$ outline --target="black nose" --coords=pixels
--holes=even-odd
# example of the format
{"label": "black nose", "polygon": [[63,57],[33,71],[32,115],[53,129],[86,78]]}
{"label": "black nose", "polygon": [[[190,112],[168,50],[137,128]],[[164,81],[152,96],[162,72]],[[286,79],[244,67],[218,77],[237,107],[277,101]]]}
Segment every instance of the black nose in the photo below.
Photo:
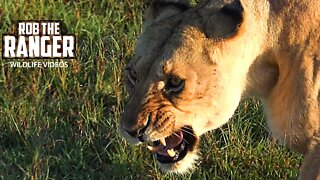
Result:
{"label": "black nose", "polygon": [[151,115],[148,115],[147,122],[145,126],[139,127],[133,130],[127,130],[126,128],[126,131],[130,136],[138,138],[141,142],[144,142],[143,137],[143,135],[150,124],[151,122]]}

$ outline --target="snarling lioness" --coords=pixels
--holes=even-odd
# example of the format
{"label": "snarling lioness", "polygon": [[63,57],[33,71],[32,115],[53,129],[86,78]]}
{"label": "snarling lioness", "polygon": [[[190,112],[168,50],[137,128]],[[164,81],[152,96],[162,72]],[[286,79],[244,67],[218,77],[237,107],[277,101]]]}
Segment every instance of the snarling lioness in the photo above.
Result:
{"label": "snarling lioness", "polygon": [[253,95],[259,97],[264,103],[268,124],[274,138],[286,144],[292,149],[303,154],[305,158],[301,168],[300,177],[304,179],[320,179],[320,43],[320,0],[206,0],[191,8],[187,0],[152,0],[146,15],[142,33],[137,43],[135,56],[126,67],[126,87],[129,94],[129,99],[120,123],[121,134],[132,143],[152,142],[152,146],[147,147],[155,154],[161,168],[168,171],[181,173],[191,168],[198,157],[198,144],[200,135],[223,125],[232,116],[242,97]]}

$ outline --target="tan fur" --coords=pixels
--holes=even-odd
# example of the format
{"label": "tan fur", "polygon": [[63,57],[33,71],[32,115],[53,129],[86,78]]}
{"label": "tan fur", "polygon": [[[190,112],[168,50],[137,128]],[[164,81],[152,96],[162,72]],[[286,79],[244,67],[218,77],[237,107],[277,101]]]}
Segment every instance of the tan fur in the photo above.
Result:
{"label": "tan fur", "polygon": [[[222,125],[228,121],[243,96],[254,95],[260,97],[265,105],[268,124],[272,132],[273,137],[286,144],[292,149],[305,155],[300,175],[300,179],[320,179],[320,9],[320,0],[241,0],[241,6],[243,7],[242,20],[238,26],[233,26],[238,20],[231,19],[219,12],[226,3],[232,3],[232,0],[213,0],[205,1],[186,11],[179,10],[173,6],[157,10],[150,8],[144,28],[138,42],[135,57],[127,66],[137,72],[137,80],[133,87],[126,82],[130,97],[121,121],[120,131],[129,141],[136,143],[140,141],[130,136],[125,131],[135,130],[146,125],[147,116],[151,113],[152,121],[157,123],[150,124],[142,137],[148,141],[153,141],[166,136],[186,125],[192,126],[197,136]],[[185,80],[185,87],[182,93],[169,100],[163,94],[166,81],[169,75],[175,75]],[[164,169],[178,172],[182,165],[175,164]],[[183,4],[188,2],[175,0]]]}

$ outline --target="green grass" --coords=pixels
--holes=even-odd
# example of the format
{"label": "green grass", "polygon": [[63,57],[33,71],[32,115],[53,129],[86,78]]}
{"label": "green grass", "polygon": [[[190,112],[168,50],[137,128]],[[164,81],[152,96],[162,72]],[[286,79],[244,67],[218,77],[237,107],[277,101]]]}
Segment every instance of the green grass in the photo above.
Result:
{"label": "green grass", "polygon": [[68,32],[76,34],[78,39],[78,59],[71,61],[68,68],[10,68],[7,60],[1,59],[0,68],[0,179],[163,179],[235,179],[289,179],[296,178],[301,161],[301,157],[282,146],[277,145],[269,139],[261,104],[255,100],[251,100],[241,103],[230,123],[220,129],[206,134],[201,141],[202,157],[201,162],[192,174],[187,174],[183,176],[166,174],[159,171],[155,159],[149,154],[144,146],[133,146],[122,140],[118,133],[118,124],[124,104],[126,94],[122,84],[122,73],[124,65],[132,58],[135,41],[139,33],[142,20],[142,13],[145,8],[145,3],[131,0],[97,0],[75,1],[63,0],[55,1],[51,0],[41,1],[18,1],[0,0],[0,33],[12,33],[15,21],[20,20],[62,20]]}

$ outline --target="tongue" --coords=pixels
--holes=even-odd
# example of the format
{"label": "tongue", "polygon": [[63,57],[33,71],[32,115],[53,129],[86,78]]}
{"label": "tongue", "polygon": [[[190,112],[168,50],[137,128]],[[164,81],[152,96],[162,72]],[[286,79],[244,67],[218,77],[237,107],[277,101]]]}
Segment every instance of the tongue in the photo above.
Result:
{"label": "tongue", "polygon": [[170,136],[165,139],[166,143],[166,144],[165,148],[162,144],[159,144],[156,148],[160,150],[157,153],[161,155],[165,155],[168,156],[167,150],[172,149],[174,149],[176,147],[182,142],[183,138],[183,134],[180,130],[179,132],[174,133]]}

